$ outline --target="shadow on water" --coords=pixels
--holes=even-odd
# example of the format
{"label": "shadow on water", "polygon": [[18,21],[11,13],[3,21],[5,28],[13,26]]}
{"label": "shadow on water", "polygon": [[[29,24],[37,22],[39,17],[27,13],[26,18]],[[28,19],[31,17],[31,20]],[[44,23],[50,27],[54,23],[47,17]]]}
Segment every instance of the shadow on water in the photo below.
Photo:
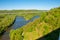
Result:
{"label": "shadow on water", "polygon": [[16,29],[22,27],[22,26],[27,24],[27,23],[31,22],[36,19],[40,17],[39,16],[35,16],[30,19],[31,20],[27,20],[22,16],[17,16],[13,25],[9,28],[8,29],[6,32],[4,32],[0,39],[1,40],[10,40],[9,35],[11,29]]}
{"label": "shadow on water", "polygon": [[38,40],[60,40],[59,31],[60,33],[60,28],[56,30],[55,30],[48,34],[42,37],[37,39]]}

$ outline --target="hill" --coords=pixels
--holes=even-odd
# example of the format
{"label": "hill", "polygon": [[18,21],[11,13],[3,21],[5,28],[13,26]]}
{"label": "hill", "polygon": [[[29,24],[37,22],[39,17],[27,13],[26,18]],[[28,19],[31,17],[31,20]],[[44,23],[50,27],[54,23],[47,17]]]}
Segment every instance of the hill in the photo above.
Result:
{"label": "hill", "polygon": [[[10,40],[36,40],[37,38],[44,37],[42,36],[49,34],[47,33],[51,33],[51,32],[60,28],[60,7],[52,9],[47,12],[42,13],[40,16],[41,17],[37,19],[32,22],[28,23],[29,24],[22,26],[24,27],[18,28],[20,29],[12,30],[10,32]],[[55,40],[56,38],[55,39],[56,36],[52,37],[48,37],[44,40]]]}

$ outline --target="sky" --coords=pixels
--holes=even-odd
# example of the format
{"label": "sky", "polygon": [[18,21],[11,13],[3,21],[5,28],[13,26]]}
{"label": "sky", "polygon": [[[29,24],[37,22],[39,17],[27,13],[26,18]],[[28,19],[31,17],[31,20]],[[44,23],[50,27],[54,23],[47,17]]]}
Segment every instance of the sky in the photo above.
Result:
{"label": "sky", "polygon": [[33,9],[44,10],[48,10],[55,7],[60,7],[60,0],[0,0],[0,10],[15,10],[13,9],[17,10],[21,9],[19,10],[23,9],[25,10],[28,9]]}

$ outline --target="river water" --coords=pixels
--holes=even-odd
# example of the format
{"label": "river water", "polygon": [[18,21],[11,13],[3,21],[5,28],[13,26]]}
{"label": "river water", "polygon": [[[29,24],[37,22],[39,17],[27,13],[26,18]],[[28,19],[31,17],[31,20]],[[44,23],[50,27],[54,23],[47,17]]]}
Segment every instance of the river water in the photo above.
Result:
{"label": "river water", "polygon": [[40,17],[39,16],[35,16],[33,17],[29,20],[25,20],[25,18],[21,16],[17,16],[15,21],[13,25],[9,28],[8,29],[1,37],[0,40],[10,40],[9,35],[11,29],[16,29],[22,27],[22,26],[27,24],[27,23],[31,22],[36,19]]}

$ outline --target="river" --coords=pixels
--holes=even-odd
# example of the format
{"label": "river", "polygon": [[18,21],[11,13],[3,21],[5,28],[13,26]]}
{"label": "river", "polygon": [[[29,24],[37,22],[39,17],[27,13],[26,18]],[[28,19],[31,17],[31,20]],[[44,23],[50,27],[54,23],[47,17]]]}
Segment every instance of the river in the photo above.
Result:
{"label": "river", "polygon": [[1,36],[0,40],[10,40],[9,35],[11,29],[16,29],[22,27],[22,26],[27,24],[27,23],[31,22],[36,19],[40,17],[39,16],[35,16],[30,19],[31,20],[26,20],[25,18],[21,16],[17,16],[13,25],[9,28],[8,28],[6,32],[3,32],[5,33]]}

